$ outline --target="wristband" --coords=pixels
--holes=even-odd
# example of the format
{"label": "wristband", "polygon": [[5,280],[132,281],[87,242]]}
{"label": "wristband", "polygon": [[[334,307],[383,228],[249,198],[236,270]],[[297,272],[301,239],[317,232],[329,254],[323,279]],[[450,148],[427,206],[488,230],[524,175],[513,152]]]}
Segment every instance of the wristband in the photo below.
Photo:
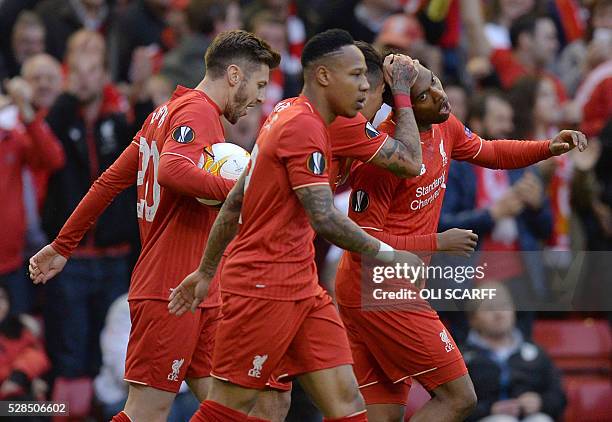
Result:
{"label": "wristband", "polygon": [[[379,249],[377,255],[376,253],[375,259],[379,260],[386,263],[390,263],[394,261],[395,256],[395,252],[394,248],[387,244],[381,241],[379,241]],[[391,252],[391,254],[388,253]]]}
{"label": "wristband", "polygon": [[395,108],[399,109],[400,108],[412,108],[412,104],[410,95],[405,93],[398,93],[393,95],[394,100]]}

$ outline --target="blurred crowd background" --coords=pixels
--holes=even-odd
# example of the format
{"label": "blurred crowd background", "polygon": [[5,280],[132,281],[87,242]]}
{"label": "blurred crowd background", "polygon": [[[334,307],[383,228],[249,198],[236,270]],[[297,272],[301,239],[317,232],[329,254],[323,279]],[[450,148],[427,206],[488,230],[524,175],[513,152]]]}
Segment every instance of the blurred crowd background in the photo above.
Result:
{"label": "blurred crowd background", "polygon": [[[130,322],[126,296],[131,268],[139,252],[135,192],[128,190],[118,197],[89,232],[61,275],[43,287],[34,287],[26,277],[26,259],[55,236],[89,186],[123,150],[151,111],[170,97],[177,84],[193,88],[204,75],[204,53],[212,38],[221,31],[242,28],[256,33],[282,54],[281,67],[272,72],[265,103],[226,131],[227,140],[251,149],[261,123],[279,100],[299,94],[301,87],[300,50],[311,35],[328,28],[345,28],[357,39],[416,57],[442,79],[455,115],[485,139],[547,139],[561,128],[579,129],[589,137],[589,150],[552,159],[522,171],[493,171],[462,163],[452,163],[439,231],[454,227],[471,228],[480,235],[479,250],[507,252],[486,280],[508,288],[510,303],[521,295],[555,301],[561,291],[569,294],[574,308],[559,312],[472,309],[442,314],[463,349],[481,403],[471,420],[588,421],[612,420],[610,312],[612,241],[612,0],[0,0],[0,197],[3,202],[0,213],[0,399],[66,400],[74,420],[106,420],[122,407],[128,390],[122,376]],[[321,240],[316,243],[321,282],[333,293],[333,276],[339,253]],[[289,421],[315,421],[321,418],[296,385]],[[198,404],[185,387],[170,414],[173,421],[187,421]],[[427,393],[416,384],[411,393],[408,414],[428,399]],[[337,207],[347,209],[349,193],[345,187],[337,192]]]}

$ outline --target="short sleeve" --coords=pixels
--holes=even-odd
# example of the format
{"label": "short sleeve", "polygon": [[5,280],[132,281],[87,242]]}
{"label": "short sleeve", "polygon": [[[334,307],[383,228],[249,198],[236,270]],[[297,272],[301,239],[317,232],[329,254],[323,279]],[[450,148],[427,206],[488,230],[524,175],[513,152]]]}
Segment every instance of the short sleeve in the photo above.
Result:
{"label": "short sleeve", "polygon": [[453,144],[451,157],[453,159],[463,161],[475,158],[479,153],[482,147],[482,138],[466,127],[452,114],[446,124],[446,128],[450,133]]}
{"label": "short sleeve", "polygon": [[174,113],[170,120],[169,130],[166,136],[161,155],[167,154],[184,157],[196,165],[199,161],[205,147],[208,147],[215,143],[223,141],[223,132],[217,112],[211,107],[205,107],[191,103],[186,103]]}
{"label": "short sleeve", "polygon": [[332,148],[332,155],[335,157],[352,158],[364,162],[370,161],[378,152],[388,137],[387,133],[379,132],[363,115],[359,114],[353,118],[337,117],[328,129]]}
{"label": "short sleeve", "polygon": [[386,218],[397,188],[400,182],[400,179],[387,170],[378,167],[371,164],[355,163],[351,171],[350,179],[350,183],[352,191],[350,200],[349,217],[361,227],[365,229],[371,229],[377,231],[382,231],[385,225]]}
{"label": "short sleeve", "polygon": [[290,185],[294,190],[303,187],[321,184],[329,184],[328,167],[330,163],[329,142],[326,128],[318,119],[307,116],[294,118],[281,129],[277,152],[278,157],[285,166],[287,170]]}

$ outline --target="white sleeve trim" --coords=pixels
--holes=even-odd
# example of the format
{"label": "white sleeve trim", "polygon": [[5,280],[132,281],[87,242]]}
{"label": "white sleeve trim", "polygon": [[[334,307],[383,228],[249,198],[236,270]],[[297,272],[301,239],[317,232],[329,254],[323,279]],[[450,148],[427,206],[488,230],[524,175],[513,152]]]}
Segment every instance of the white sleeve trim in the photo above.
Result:
{"label": "white sleeve trim", "polygon": [[172,152],[165,152],[161,154],[160,157],[164,155],[172,155],[184,158],[191,162],[195,167],[196,165],[196,164],[193,160],[188,157],[181,154],[176,153]]}
{"label": "white sleeve trim", "polygon": [[383,232],[383,230],[379,228],[364,226],[360,226],[361,229],[366,229],[373,230],[379,232]]}
{"label": "white sleeve trim", "polygon": [[471,158],[473,159],[477,157],[481,151],[483,146],[483,142],[484,142],[482,138],[480,138],[480,145],[478,150],[474,156]]}
{"label": "white sleeve trim", "polygon": [[379,152],[382,148],[389,138],[389,136],[387,133],[386,136],[384,140],[380,145],[376,151],[365,163],[369,163]]}
{"label": "white sleeve trim", "polygon": [[314,182],[316,183],[312,183],[300,185],[292,188],[294,190],[295,190],[306,187],[320,185],[328,185],[329,187],[329,182]]}

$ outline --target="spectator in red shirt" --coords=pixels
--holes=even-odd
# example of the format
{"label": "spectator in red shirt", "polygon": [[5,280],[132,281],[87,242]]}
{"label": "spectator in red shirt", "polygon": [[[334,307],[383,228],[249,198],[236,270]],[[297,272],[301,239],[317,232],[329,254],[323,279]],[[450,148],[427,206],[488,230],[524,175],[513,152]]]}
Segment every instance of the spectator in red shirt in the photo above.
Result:
{"label": "spectator in red shirt", "polygon": [[547,69],[553,62],[559,49],[559,42],[557,38],[557,31],[551,18],[544,16],[524,15],[514,21],[510,29],[510,35],[512,50],[494,50],[491,56],[491,61],[497,73],[503,88],[508,89],[521,77],[531,75],[541,75],[550,79],[554,82],[559,99],[563,102],[567,99],[565,88],[559,79]]}
{"label": "spectator in red shirt", "polygon": [[37,378],[41,376],[49,369],[49,360],[40,341],[29,327],[31,318],[26,315],[16,316],[11,311],[11,303],[8,292],[5,288],[0,287],[0,400],[44,400],[36,390],[35,386],[43,382]]}
{"label": "spectator in red shirt", "polygon": [[[10,294],[14,313],[28,312],[32,305],[32,295],[30,284],[22,271],[26,234],[26,217],[24,199],[24,186],[23,173],[26,167],[48,171],[56,170],[64,165],[64,155],[61,147],[40,116],[36,114],[34,103],[34,95],[40,95],[43,102],[50,97],[41,89],[42,83],[31,85],[24,79],[16,76],[5,85],[12,105],[3,108],[2,113],[14,113],[4,128],[0,128],[0,147],[2,151],[0,162],[0,194],[7,203],[0,211],[0,218],[4,225],[3,235],[0,239],[0,284],[5,285]],[[38,55],[25,63],[23,73],[33,80],[39,58]],[[46,71],[53,72],[52,65]]]}

